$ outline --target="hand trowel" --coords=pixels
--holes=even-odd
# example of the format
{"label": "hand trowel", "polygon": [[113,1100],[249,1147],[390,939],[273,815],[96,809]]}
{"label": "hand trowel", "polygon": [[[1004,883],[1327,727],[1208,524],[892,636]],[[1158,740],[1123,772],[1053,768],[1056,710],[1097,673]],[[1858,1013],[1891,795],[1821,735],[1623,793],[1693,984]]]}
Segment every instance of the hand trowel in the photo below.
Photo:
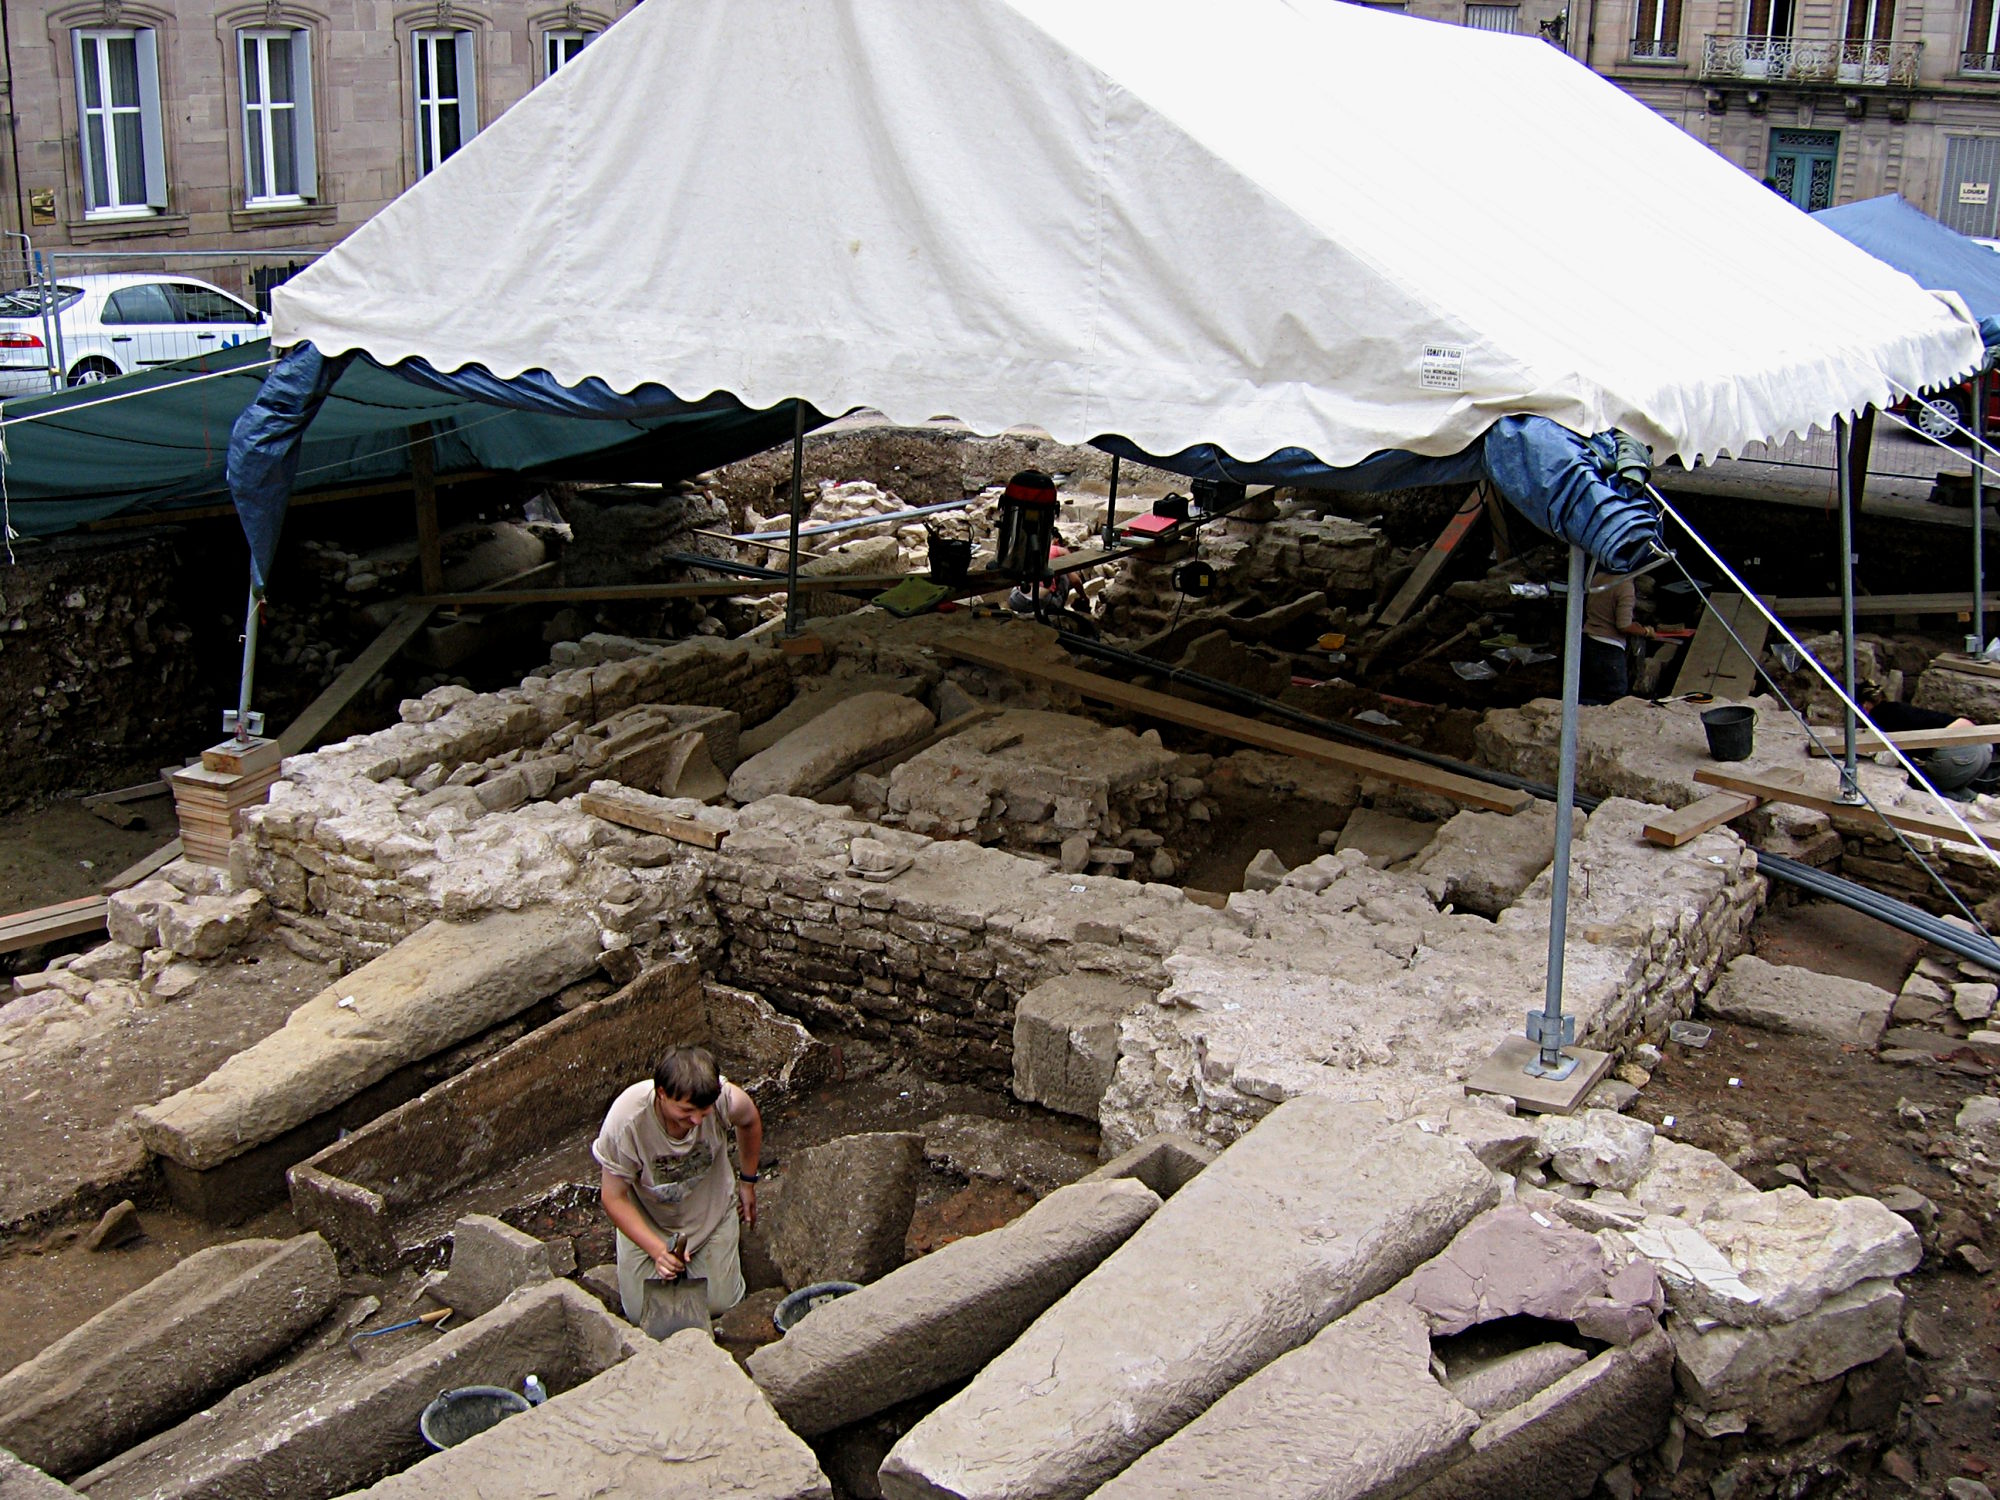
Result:
{"label": "hand trowel", "polygon": [[[698,1328],[705,1333],[712,1333],[706,1278],[691,1278],[684,1267],[682,1274],[671,1281],[649,1276],[644,1282],[640,1326],[645,1333],[657,1340],[663,1340],[684,1329]],[[677,1236],[670,1248],[675,1255],[684,1255],[685,1236]]]}

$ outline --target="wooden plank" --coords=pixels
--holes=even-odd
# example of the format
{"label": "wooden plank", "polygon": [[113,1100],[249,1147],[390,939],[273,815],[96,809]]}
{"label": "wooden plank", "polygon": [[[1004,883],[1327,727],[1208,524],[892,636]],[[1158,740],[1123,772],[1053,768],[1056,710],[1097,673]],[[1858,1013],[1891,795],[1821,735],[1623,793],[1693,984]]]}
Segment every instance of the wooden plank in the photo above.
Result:
{"label": "wooden plank", "polygon": [[[1972,603],[1971,593],[1856,595],[1854,602],[1857,616],[1878,616],[1892,614],[1947,614],[1969,615]],[[1762,596],[1766,605],[1783,619],[1836,618],[1841,614],[1841,602],[1838,598]],[[1984,607],[1989,611],[2000,610],[2000,594],[1986,594]]]}
{"label": "wooden plank", "polygon": [[1530,794],[1491,785],[1380,752],[1352,746],[1252,719],[1058,664],[1036,662],[968,642],[941,641],[938,647],[956,658],[1070,688],[1087,698],[1255,746],[1342,768],[1420,790],[1436,792],[1470,807],[1512,814],[1532,802]]}
{"label": "wooden plank", "polygon": [[1736,792],[1717,792],[1645,824],[1642,832],[1648,841],[1661,847],[1676,848],[1721,825],[1756,809],[1761,803],[1760,797]]}
{"label": "wooden plank", "polygon": [[323,690],[277,738],[281,756],[291,756],[310,748],[342,709],[403,649],[428,620],[432,612],[430,605],[419,602],[408,606],[396,616],[378,637]]}
{"label": "wooden plank", "polygon": [[1483,496],[1487,516],[1493,532],[1496,556],[1499,561],[1504,562],[1514,558],[1515,552],[1508,521],[1506,504],[1495,488],[1482,482],[1477,492]]}
{"label": "wooden plank", "polygon": [[1932,666],[1968,675],[2000,680],[2000,665],[1977,658],[1970,657],[1957,653],[1943,653],[1933,660]]}
{"label": "wooden plank", "polygon": [[64,938],[78,936],[102,929],[106,919],[106,903],[103,897],[89,897],[57,908],[46,908],[36,913],[25,913],[0,921],[0,954],[20,951]]}
{"label": "wooden plank", "polygon": [[1788,784],[1771,775],[1757,776],[1705,767],[1695,771],[1696,782],[1821,812],[1836,820],[1870,828],[1880,820],[1906,832],[1921,834],[1961,844],[1967,843],[1966,834],[1947,820],[1896,812],[1878,814],[1865,805],[1844,804]]}
{"label": "wooden plank", "polygon": [[1769,626],[1752,601],[1738,594],[1711,594],[1674,685],[1676,693],[1705,692],[1722,697],[1742,698],[1750,695],[1758,680],[1755,665],[1724,626],[1726,620],[1751,652],[1761,649]]}
{"label": "wooden plank", "polygon": [[283,752],[277,741],[259,737],[254,737],[245,741],[229,740],[203,750],[200,757],[202,765],[209,770],[231,775],[248,775],[276,766],[282,758]]}
{"label": "wooden plank", "polygon": [[[232,503],[124,514],[86,523],[79,529],[92,532],[138,528],[212,519],[237,518],[238,513]],[[287,512],[307,506],[375,497],[407,494],[411,487],[406,480],[303,492],[294,495],[287,503]],[[440,486],[497,478],[514,478],[497,471],[476,470],[437,477],[434,482]]]}
{"label": "wooden plank", "polygon": [[1447,523],[1443,530],[1378,617],[1378,626],[1391,627],[1400,624],[1431,590],[1442,570],[1470,534],[1476,521],[1486,513],[1482,487],[1475,487],[1474,491]]}
{"label": "wooden plank", "polygon": [[434,594],[443,591],[444,579],[435,477],[435,454],[432,425],[427,421],[411,425],[410,467],[415,510],[415,526],[419,557],[421,586],[426,594]]}
{"label": "wooden plank", "polygon": [[108,894],[127,888],[150,876],[182,855],[183,849],[182,840],[177,837],[160,848],[113,877],[100,888]]}
{"label": "wooden plank", "polygon": [[662,813],[651,807],[603,794],[587,792],[582,795],[579,804],[583,812],[620,826],[664,836],[680,842],[710,850],[719,849],[729,830],[692,819]]}
{"label": "wooden plank", "polygon": [[137,801],[167,795],[170,790],[165,780],[161,778],[149,782],[105,792],[87,795],[80,799],[81,805],[93,809],[98,807]]}
{"label": "wooden plank", "polygon": [[[558,588],[452,592],[420,596],[411,601],[414,605],[436,607],[471,604],[495,605],[600,602],[722,597],[759,597],[785,593],[787,580],[746,578],[733,580],[591,586]],[[857,576],[801,575],[799,592],[846,591],[874,594],[903,581],[908,573]]]}
{"label": "wooden plank", "polygon": [[[1963,745],[2000,743],[2000,725],[1974,725],[1924,730],[1892,732],[1884,739],[1863,729],[1857,729],[1856,752],[1864,754],[1878,753],[1892,745],[1907,752],[1928,750]],[[1844,725],[1816,725],[1823,735],[1831,735],[1831,754],[1837,756],[1843,753]],[[1809,755],[1818,756],[1829,753],[1809,741],[1804,748]]]}

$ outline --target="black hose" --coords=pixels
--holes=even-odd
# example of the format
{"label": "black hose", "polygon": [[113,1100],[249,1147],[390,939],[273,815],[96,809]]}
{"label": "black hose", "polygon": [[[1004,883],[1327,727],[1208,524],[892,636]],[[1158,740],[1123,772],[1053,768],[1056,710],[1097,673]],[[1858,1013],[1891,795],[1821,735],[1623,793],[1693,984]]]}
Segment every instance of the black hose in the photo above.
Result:
{"label": "black hose", "polygon": [[[1492,785],[1526,792],[1548,802],[1557,799],[1552,786],[1430,752],[1312,715],[1249,690],[1058,628],[1057,634],[1069,651],[1143,670],[1339,740],[1379,750]],[[1841,877],[1777,855],[1757,851],[1758,869],[1773,879],[1829,899],[2000,973],[2000,947],[1980,934],[1970,934],[1904,902]],[[1602,801],[1578,792],[1575,805],[1586,812],[1595,810]]]}

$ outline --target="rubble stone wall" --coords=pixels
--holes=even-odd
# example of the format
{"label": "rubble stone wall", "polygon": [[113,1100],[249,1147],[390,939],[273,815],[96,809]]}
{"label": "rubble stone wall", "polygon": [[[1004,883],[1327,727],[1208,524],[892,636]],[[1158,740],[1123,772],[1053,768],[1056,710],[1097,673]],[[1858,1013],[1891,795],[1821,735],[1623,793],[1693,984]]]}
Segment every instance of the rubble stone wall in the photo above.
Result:
{"label": "rubble stone wall", "polygon": [[0,572],[0,788],[0,809],[37,794],[100,789],[150,777],[201,733],[202,725],[189,706],[198,703],[190,631],[174,602],[179,568],[171,541],[156,537],[115,542],[77,540],[20,554]]}

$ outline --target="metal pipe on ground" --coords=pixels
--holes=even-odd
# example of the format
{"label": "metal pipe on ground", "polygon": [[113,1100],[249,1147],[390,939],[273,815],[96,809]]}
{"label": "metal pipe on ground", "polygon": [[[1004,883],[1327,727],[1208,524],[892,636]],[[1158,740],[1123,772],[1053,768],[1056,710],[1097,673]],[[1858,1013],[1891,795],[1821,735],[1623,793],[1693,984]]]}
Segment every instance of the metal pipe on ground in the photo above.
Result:
{"label": "metal pipe on ground", "polygon": [[[1426,751],[1321,718],[1231,684],[1058,628],[1057,633],[1069,651],[1145,671],[1345,742],[1394,753],[1414,761],[1505,788],[1524,791],[1543,800],[1555,801],[1557,789],[1544,783]],[[2000,949],[1977,934],[1969,934],[1919,909],[1848,880],[1779,856],[1758,852],[1759,870],[1771,878],[1836,902],[2000,973]],[[1579,793],[1574,805],[1587,813],[1595,810],[1602,800]]]}

